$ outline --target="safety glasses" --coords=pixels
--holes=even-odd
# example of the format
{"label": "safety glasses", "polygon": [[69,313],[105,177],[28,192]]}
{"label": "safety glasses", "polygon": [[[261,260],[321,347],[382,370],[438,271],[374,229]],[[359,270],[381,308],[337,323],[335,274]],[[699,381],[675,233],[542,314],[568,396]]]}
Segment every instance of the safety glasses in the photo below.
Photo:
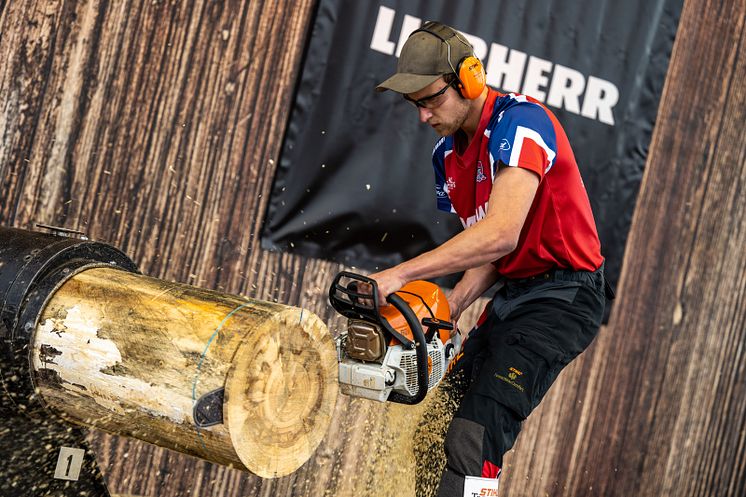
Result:
{"label": "safety glasses", "polygon": [[403,98],[414,105],[419,108],[423,108],[432,109],[436,107],[442,103],[442,99],[438,98],[446,92],[448,88],[452,86],[455,80],[448,83],[441,89],[437,92],[431,95],[424,97],[420,99],[413,99],[404,93]]}

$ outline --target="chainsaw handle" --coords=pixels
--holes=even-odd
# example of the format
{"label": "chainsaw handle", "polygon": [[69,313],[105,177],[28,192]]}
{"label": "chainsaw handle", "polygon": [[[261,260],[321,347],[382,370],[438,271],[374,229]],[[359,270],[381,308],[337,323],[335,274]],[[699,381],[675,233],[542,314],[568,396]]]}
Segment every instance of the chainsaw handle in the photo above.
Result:
{"label": "chainsaw handle", "polygon": [[417,317],[412,309],[404,299],[395,293],[393,293],[386,297],[387,302],[394,306],[403,315],[413,334],[417,361],[417,390],[416,394],[412,396],[408,396],[394,392],[390,394],[388,400],[393,402],[411,405],[417,404],[424,399],[428,391],[429,380],[427,347],[426,338],[422,327]]}
{"label": "chainsaw handle", "polygon": [[[363,316],[371,317],[375,319],[379,316],[379,308],[377,299],[378,287],[375,280],[359,274],[346,271],[341,271],[335,277],[329,289],[329,299],[332,306],[338,312],[344,316],[350,318],[357,318]],[[358,283],[364,283],[370,285],[373,291],[369,294],[358,291]]]}

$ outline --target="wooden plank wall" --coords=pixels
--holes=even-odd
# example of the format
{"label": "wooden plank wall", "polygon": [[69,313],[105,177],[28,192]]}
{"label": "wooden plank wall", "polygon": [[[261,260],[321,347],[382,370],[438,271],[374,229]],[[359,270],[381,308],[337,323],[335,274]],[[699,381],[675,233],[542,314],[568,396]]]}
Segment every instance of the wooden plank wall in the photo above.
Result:
{"label": "wooden plank wall", "polygon": [[746,496],[746,320],[746,2],[741,0],[685,2],[626,251],[618,306],[590,367],[597,385],[584,400],[587,415],[580,425],[585,437],[576,439],[567,468],[568,488],[562,495],[709,496]]}
{"label": "wooden plank wall", "polygon": [[[336,328],[323,293],[338,264],[260,250],[258,238],[315,1],[119,0],[0,0],[0,223],[29,229],[39,222],[75,228],[124,249],[148,275],[310,308]],[[635,495],[740,496],[746,494],[746,383],[744,379],[746,228],[744,189],[746,155],[745,116],[745,6],[743,0],[691,0],[685,3],[630,239],[616,309],[610,323],[587,353],[567,369],[537,412],[526,422],[517,446],[507,457],[502,495],[622,496]],[[409,495],[400,482],[412,478],[411,460],[400,468],[385,464],[401,446],[386,439],[385,428],[405,438],[418,419],[409,412],[341,398],[330,432],[313,459],[293,475],[277,480],[264,480],[145,444],[99,433],[92,438],[112,491],[147,496],[296,496]]]}

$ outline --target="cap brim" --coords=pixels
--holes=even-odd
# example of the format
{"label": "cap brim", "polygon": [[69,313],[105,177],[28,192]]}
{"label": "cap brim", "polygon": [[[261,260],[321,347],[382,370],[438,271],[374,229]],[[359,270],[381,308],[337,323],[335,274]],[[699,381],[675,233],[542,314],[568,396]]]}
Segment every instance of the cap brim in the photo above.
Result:
{"label": "cap brim", "polygon": [[408,94],[417,92],[439,79],[442,75],[441,74],[433,75],[426,75],[397,73],[377,86],[376,90],[380,92],[387,90],[391,90],[403,94]]}

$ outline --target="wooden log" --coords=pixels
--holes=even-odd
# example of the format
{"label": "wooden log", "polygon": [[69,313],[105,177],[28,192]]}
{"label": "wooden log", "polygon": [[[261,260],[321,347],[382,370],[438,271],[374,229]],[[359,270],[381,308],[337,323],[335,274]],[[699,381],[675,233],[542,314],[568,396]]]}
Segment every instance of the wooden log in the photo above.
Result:
{"label": "wooden log", "polygon": [[[92,268],[73,276],[53,294],[39,318],[31,348],[35,384],[46,405],[70,422],[137,438],[214,462],[243,469],[265,478],[290,474],[308,460],[326,433],[338,394],[335,347],[324,323],[314,314],[295,307],[249,299],[156,279],[109,268]],[[224,388],[223,423],[197,428],[193,408],[200,397]]]}

